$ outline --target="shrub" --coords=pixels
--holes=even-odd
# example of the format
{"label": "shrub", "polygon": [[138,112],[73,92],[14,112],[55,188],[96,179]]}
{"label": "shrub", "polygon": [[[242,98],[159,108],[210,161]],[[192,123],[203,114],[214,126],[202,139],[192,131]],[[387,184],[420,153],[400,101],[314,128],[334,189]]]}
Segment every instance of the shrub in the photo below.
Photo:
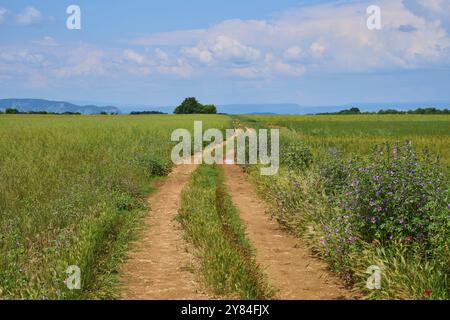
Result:
{"label": "shrub", "polygon": [[348,224],[365,240],[369,242],[373,240],[386,242],[395,239],[401,239],[407,243],[417,242],[421,244],[429,245],[436,236],[437,232],[440,239],[444,240],[448,229],[448,218],[449,214],[448,201],[448,179],[442,172],[437,160],[425,153],[422,161],[417,157],[409,141],[402,146],[395,145],[392,149],[388,144],[386,147],[375,150],[371,157],[368,165],[354,166],[351,175],[348,187],[341,201],[341,205]]}
{"label": "shrub", "polygon": [[155,155],[149,155],[151,154],[147,155],[143,155],[139,157],[138,158],[138,162],[142,165],[147,169],[149,174],[155,176],[164,176],[170,173],[171,168],[172,164],[169,160],[159,156]]}
{"label": "shrub", "polygon": [[347,184],[349,178],[350,170],[351,163],[345,163],[343,159],[342,153],[340,150],[333,148],[329,148],[328,152],[324,158],[320,160],[318,167],[321,179],[323,183],[327,195],[331,196],[335,196],[340,194]]}
{"label": "shrub", "polygon": [[299,141],[291,141],[282,145],[281,156],[281,163],[287,167],[291,170],[304,170],[310,167],[313,161],[313,156],[310,147],[306,143]]}
{"label": "shrub", "polygon": [[122,194],[117,197],[116,204],[117,209],[120,210],[130,211],[133,209],[134,209],[136,201],[134,200],[132,196],[126,194]]}

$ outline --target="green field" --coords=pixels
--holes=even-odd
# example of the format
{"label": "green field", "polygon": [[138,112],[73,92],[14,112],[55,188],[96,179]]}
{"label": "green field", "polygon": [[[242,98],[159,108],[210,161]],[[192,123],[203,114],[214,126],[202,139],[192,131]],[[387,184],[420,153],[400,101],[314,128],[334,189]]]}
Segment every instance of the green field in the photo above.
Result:
{"label": "green field", "polygon": [[[0,299],[18,298],[29,299],[114,298],[118,294],[116,273],[122,261],[128,244],[135,234],[136,227],[147,211],[144,199],[152,190],[152,181],[168,174],[171,168],[170,153],[175,143],[170,141],[172,131],[179,128],[193,129],[194,120],[202,120],[204,129],[213,128],[223,129],[241,126],[252,128],[281,128],[281,167],[278,176],[261,177],[257,166],[246,169],[266,200],[272,204],[273,216],[305,241],[316,254],[329,263],[330,269],[340,274],[347,283],[372,298],[424,298],[423,292],[433,291],[431,298],[449,299],[450,258],[448,253],[450,186],[448,178],[450,163],[450,116],[387,115],[329,116],[237,116],[215,115],[86,116],[30,115],[0,115]],[[239,240],[240,249],[236,251],[223,234],[211,235],[212,243],[203,243],[202,233],[220,228],[222,221],[204,218],[208,215],[217,218],[214,205],[222,179],[221,172],[202,166],[183,194],[183,212],[180,216],[188,236],[205,257],[202,272],[215,292],[243,298],[256,298],[268,296],[257,267],[253,262],[236,213],[225,192],[222,201],[235,235]],[[383,265],[385,277],[382,290],[374,293],[365,290],[366,268],[370,264]],[[69,291],[64,283],[66,267],[77,264],[82,270],[82,290]],[[217,250],[228,254],[227,262],[233,269],[235,262],[243,276],[227,277],[228,269],[221,269],[214,254]],[[347,230],[342,217],[360,218],[366,223],[351,221],[355,227]],[[390,149],[380,155],[371,153],[375,146],[390,143]],[[403,161],[393,157],[396,141],[400,150],[409,156]],[[371,182],[372,176],[383,176],[383,183]],[[352,183],[357,178],[362,189],[355,190]],[[421,156],[425,149],[431,150],[431,156]],[[191,210],[204,215],[193,218]],[[198,199],[206,202],[198,209]],[[435,162],[435,155],[439,155],[441,164]],[[412,145],[401,146],[409,139]],[[246,278],[248,274],[257,275],[252,279]],[[373,185],[380,189],[372,192]],[[381,213],[375,216],[378,206]],[[417,158],[409,152],[417,152]]]}
{"label": "green field", "polygon": [[375,144],[409,140],[420,149],[428,148],[435,153],[441,156],[443,163],[450,166],[450,115],[346,115],[294,116],[240,116],[239,118],[249,126],[256,124],[271,127],[278,127],[290,129],[301,139],[309,143],[318,152],[331,147],[336,147],[348,154],[368,154]]}
{"label": "green field", "polygon": [[[143,197],[151,191],[150,184],[152,180],[167,173],[172,165],[170,158],[171,147],[175,144],[170,141],[171,132],[178,128],[192,129],[194,120],[203,120],[204,127],[222,128],[229,127],[229,118],[222,116],[185,116],[165,115],[143,116],[50,116],[0,115],[0,298],[43,298],[56,299],[90,297],[111,297],[115,294],[113,273],[122,258],[122,252],[138,219],[146,212]],[[83,271],[82,276],[83,290],[68,291],[63,281],[68,275],[64,272],[69,265],[78,265]]]}

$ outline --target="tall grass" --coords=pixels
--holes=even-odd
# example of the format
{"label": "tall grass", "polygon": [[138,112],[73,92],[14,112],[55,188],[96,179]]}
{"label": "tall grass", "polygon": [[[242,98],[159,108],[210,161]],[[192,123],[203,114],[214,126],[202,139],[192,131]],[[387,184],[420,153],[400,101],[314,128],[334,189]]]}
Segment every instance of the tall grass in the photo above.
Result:
{"label": "tall grass", "polygon": [[[171,131],[179,127],[192,130],[194,119],[203,120],[205,127],[224,128],[229,122],[229,118],[224,116],[173,116],[169,115],[141,116],[54,116],[2,115],[0,119],[0,298],[45,299],[108,298],[115,297],[115,273],[123,257],[123,253],[137,223],[147,210],[142,198],[151,191],[150,182],[158,176],[167,174],[171,167],[170,152],[173,144],[170,140]],[[70,264],[81,267],[82,290],[68,290],[64,282],[67,275],[65,271]]]}

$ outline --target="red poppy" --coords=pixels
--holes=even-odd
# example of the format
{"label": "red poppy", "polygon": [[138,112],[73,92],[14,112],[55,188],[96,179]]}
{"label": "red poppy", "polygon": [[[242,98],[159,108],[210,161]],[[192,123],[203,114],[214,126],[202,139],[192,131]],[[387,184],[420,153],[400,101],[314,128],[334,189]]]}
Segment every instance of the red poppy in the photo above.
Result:
{"label": "red poppy", "polygon": [[412,238],[411,236],[407,236],[406,239],[407,242],[409,242],[413,239]]}
{"label": "red poppy", "polygon": [[431,297],[432,293],[432,290],[427,288],[424,290],[424,296],[427,297]]}
{"label": "red poppy", "polygon": [[375,240],[373,240],[371,241],[372,247],[376,247],[377,245],[377,241]]}

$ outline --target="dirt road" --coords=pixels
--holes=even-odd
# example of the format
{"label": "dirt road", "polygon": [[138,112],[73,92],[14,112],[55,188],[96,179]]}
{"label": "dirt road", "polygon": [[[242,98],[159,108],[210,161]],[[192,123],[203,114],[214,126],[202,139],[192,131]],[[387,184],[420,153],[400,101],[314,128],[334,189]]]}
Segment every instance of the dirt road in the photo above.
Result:
{"label": "dirt road", "polygon": [[178,165],[158,187],[158,192],[154,193],[148,200],[151,207],[150,211],[145,219],[141,238],[132,244],[129,258],[122,269],[120,279],[122,286],[122,299],[207,299],[208,297],[201,289],[193,274],[190,270],[193,262],[193,256],[186,250],[187,244],[183,239],[181,226],[174,219],[177,214],[180,203],[181,192],[191,173],[196,169],[196,165]]}
{"label": "dirt road", "polygon": [[[189,246],[183,238],[183,230],[175,219],[180,205],[181,191],[198,165],[179,164],[158,187],[158,191],[148,198],[151,208],[143,223],[143,229],[139,240],[132,243],[129,256],[120,273],[121,290],[121,299],[207,299],[211,297],[202,289],[193,272],[194,258],[188,250]],[[351,298],[349,292],[341,287],[334,277],[326,269],[325,263],[321,262],[310,255],[308,249],[301,245],[297,238],[281,230],[277,222],[270,219],[266,213],[267,205],[258,196],[253,185],[249,181],[238,165],[222,165],[225,171],[227,188],[245,226],[249,239],[256,251],[256,259],[268,276],[270,284],[278,290],[277,299],[340,299]]]}
{"label": "dirt road", "polygon": [[267,273],[270,284],[278,290],[277,298],[282,299],[344,299],[352,297],[326,269],[326,265],[310,255],[308,249],[303,246],[296,237],[281,230],[278,223],[270,218],[266,212],[268,207],[258,196],[253,185],[248,181],[246,175],[238,165],[225,165],[226,183],[228,191],[246,227],[247,234],[256,251],[256,260]]}

